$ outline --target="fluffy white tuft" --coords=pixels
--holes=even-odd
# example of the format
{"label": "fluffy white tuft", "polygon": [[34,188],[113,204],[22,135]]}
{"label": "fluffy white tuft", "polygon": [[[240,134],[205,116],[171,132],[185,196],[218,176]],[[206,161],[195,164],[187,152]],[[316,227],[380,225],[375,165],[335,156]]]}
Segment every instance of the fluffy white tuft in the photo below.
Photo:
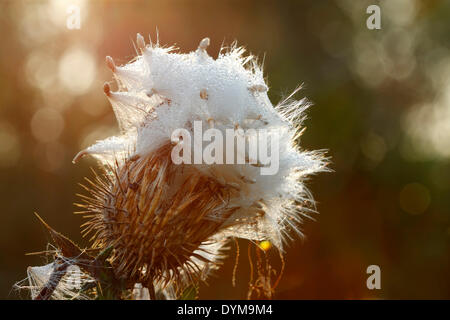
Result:
{"label": "fluffy white tuft", "polygon": [[[297,144],[308,103],[305,98],[299,101],[293,100],[294,93],[274,107],[267,96],[268,86],[264,79],[262,70],[253,56],[245,54],[244,48],[234,45],[226,49],[221,49],[217,59],[210,57],[206,51],[210,39],[202,40],[197,50],[186,54],[174,52],[174,48],[164,48],[157,45],[146,45],[139,35],[137,43],[140,53],[133,61],[123,66],[116,66],[111,58],[107,57],[107,65],[113,71],[119,90],[112,93],[109,84],[105,84],[105,92],[114,110],[122,134],[99,142],[82,151],[77,158],[89,153],[108,165],[119,159],[138,155],[144,156],[169,143],[174,130],[182,128],[192,131],[192,122],[200,120],[206,129],[213,123],[214,127],[222,131],[229,128],[278,130],[280,136],[279,171],[274,175],[260,175],[260,168],[248,164],[238,165],[192,165],[221,183],[235,186],[240,192],[240,196],[230,200],[230,206],[240,207],[229,220],[230,224],[224,235],[257,240],[269,240],[281,250],[283,241],[289,237],[290,230],[297,230],[302,217],[313,210],[313,199],[304,184],[306,176],[326,170],[326,160],[321,152],[306,152],[301,150]],[[265,213],[262,217],[255,215],[254,205],[259,205]],[[248,220],[249,224],[235,225],[236,219]]]}
{"label": "fluffy white tuft", "polygon": [[[91,299],[81,291],[83,286],[90,282],[95,281],[91,276],[81,270],[77,265],[71,264],[63,271],[55,271],[56,262],[52,262],[42,266],[27,267],[27,278],[14,286],[18,289],[26,289],[30,291],[32,299],[35,299],[45,287],[54,287],[54,290],[49,299],[63,300],[80,299]],[[56,276],[59,280],[52,280]],[[65,259],[69,264],[69,260]],[[56,273],[60,273],[59,277]]]}

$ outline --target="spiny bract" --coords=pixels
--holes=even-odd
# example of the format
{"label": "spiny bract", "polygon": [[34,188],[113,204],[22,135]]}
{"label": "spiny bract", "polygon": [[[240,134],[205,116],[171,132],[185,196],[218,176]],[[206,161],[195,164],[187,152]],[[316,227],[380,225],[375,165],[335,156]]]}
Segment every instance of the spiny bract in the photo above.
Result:
{"label": "spiny bract", "polygon": [[[218,58],[214,59],[207,54],[208,38],[202,39],[196,51],[185,54],[174,52],[174,47],[164,48],[157,44],[146,45],[143,37],[138,34],[137,41],[138,56],[125,66],[117,66],[111,57],[106,58],[107,65],[113,72],[119,90],[114,93],[107,82],[104,89],[119,123],[121,134],[96,143],[77,154],[75,161],[88,154],[98,158],[106,170],[104,177],[96,176],[89,189],[92,195],[83,205],[93,218],[85,225],[85,233],[93,232],[94,248],[114,247],[111,263],[117,275],[137,283],[142,283],[144,287],[172,285],[179,287],[203,279],[218,260],[226,240],[233,237],[257,241],[268,240],[281,250],[284,241],[292,230],[299,232],[298,226],[302,216],[312,211],[313,200],[303,183],[306,176],[325,170],[326,163],[321,152],[304,152],[297,145],[305,110],[309,105],[305,99],[295,101],[291,99],[294,93],[274,107],[267,96],[268,87],[264,80],[262,70],[253,56],[244,56],[244,48],[235,46],[220,50]],[[227,129],[257,129],[275,130],[279,136],[279,170],[274,175],[261,175],[259,164],[174,164],[170,157],[173,144],[171,137],[175,130],[183,128],[192,133],[194,121],[201,121],[204,128],[213,127],[223,132]],[[247,140],[251,140],[254,130],[244,134]]]}

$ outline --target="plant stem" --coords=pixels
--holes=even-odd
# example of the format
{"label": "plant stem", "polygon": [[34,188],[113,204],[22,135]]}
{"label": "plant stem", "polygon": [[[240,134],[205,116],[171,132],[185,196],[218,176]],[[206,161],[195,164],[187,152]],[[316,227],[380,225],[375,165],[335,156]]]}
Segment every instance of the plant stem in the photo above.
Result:
{"label": "plant stem", "polygon": [[39,293],[33,300],[49,300],[54,291],[57,287],[59,283],[62,278],[66,273],[69,263],[66,262],[60,259],[56,259],[55,262],[54,270],[52,272],[47,283],[41,290]]}

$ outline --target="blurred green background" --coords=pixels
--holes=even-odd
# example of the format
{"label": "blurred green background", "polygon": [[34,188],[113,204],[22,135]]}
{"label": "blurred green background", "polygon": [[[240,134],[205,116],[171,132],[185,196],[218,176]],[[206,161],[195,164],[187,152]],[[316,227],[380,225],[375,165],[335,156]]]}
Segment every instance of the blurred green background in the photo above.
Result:
{"label": "blurred green background", "polygon": [[[210,36],[209,54],[216,56],[222,43],[229,44],[234,40],[264,59],[273,104],[301,83],[305,86],[298,97],[306,96],[315,104],[308,112],[307,129],[301,143],[307,149],[328,149],[333,173],[321,174],[307,182],[318,202],[316,222],[307,221],[303,228],[307,239],[292,242],[287,250],[285,273],[274,297],[280,299],[450,298],[450,41],[450,1],[427,0],[245,1],[0,1],[0,202],[0,299],[26,299],[26,294],[12,290],[14,282],[26,278],[26,267],[45,263],[43,257],[23,255],[28,252],[45,250],[49,237],[32,214],[36,210],[53,227],[83,245],[88,243],[78,234],[83,218],[72,214],[83,177],[90,176],[89,167],[95,165],[94,160],[84,160],[75,166],[70,161],[78,151],[97,140],[118,132],[113,113],[102,91],[102,84],[112,78],[103,58],[109,54],[119,63],[125,63],[134,56],[133,42],[137,32],[155,38],[157,26],[162,44],[176,44],[184,52],[194,50],[203,37]],[[222,270],[200,289],[200,298],[246,298],[249,273],[247,255],[241,254],[235,289],[231,283],[234,254],[233,248]],[[368,290],[366,269],[371,263],[381,267],[381,290]],[[381,9],[381,30],[368,30],[366,7],[377,3]],[[81,8],[81,30],[70,30],[66,27],[67,9],[73,3]],[[245,253],[246,243],[241,241],[241,252]]]}

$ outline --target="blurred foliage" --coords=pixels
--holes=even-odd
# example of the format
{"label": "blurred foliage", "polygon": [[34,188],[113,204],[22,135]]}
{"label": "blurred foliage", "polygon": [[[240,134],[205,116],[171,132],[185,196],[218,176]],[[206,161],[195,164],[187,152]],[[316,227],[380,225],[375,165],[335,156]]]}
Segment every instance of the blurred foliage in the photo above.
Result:
{"label": "blurred foliage", "polygon": [[[73,166],[71,159],[81,148],[118,131],[113,114],[102,92],[103,82],[113,78],[103,63],[106,54],[123,63],[134,56],[133,40],[137,32],[155,37],[157,26],[161,44],[176,44],[184,51],[194,50],[204,36],[211,37],[210,55],[216,55],[222,43],[229,44],[235,39],[265,60],[271,99],[275,103],[301,83],[305,84],[301,93],[314,102],[301,143],[305,149],[328,149],[333,173],[322,174],[308,182],[317,202],[316,222],[305,221],[306,240],[292,242],[287,249],[285,272],[274,297],[279,299],[450,298],[450,196],[450,41],[450,1],[436,0],[236,1],[30,1],[0,1],[0,29],[2,33],[0,60],[0,195],[3,204],[0,222],[0,298],[18,299],[22,295],[11,290],[14,282],[26,277],[26,266],[43,264],[42,258],[23,254],[44,249],[49,238],[33,215],[35,210],[50,224],[83,246],[88,242],[79,235],[80,217],[72,214],[83,177],[91,175],[88,167],[96,165],[92,159]],[[233,248],[221,271],[199,290],[199,298],[246,298],[250,266],[245,254],[240,255],[235,288],[231,283],[234,261]],[[382,274],[382,290],[369,291],[366,286],[366,267],[372,264],[380,265]],[[366,7],[371,4],[381,5],[382,30],[368,30]],[[67,7],[73,3],[81,5],[81,30],[66,29]],[[279,270],[278,254],[269,253]],[[246,243],[240,240],[241,252],[246,252]]]}

